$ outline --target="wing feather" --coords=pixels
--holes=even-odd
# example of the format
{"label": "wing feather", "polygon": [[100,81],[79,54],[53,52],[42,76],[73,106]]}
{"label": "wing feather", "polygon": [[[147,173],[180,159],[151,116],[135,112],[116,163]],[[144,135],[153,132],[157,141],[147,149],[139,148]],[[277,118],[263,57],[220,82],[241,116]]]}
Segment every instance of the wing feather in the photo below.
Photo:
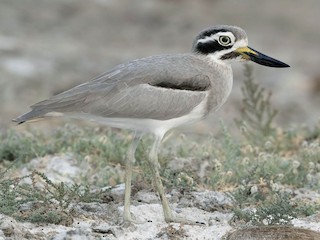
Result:
{"label": "wing feather", "polygon": [[77,86],[71,89],[31,106],[32,110],[28,115],[24,115],[17,119],[17,121],[26,121],[33,118],[40,117],[50,112],[73,113],[81,112],[109,118],[133,118],[168,119],[178,117],[186,114],[199,104],[206,95],[206,93],[211,87],[211,83],[209,78],[202,67],[203,63],[200,59],[190,54],[183,54],[179,55],[171,55],[151,57],[137,60],[124,64],[119,65],[110,71],[103,74],[86,83]]}

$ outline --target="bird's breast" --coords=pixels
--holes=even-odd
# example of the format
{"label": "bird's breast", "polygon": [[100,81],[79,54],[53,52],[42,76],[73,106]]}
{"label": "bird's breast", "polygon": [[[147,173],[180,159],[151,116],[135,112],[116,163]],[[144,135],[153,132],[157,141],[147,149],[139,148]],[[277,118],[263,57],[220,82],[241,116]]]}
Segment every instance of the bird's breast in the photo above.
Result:
{"label": "bird's breast", "polygon": [[231,92],[233,84],[233,79],[232,70],[230,66],[224,66],[224,68],[220,68],[220,72],[212,74],[211,78],[210,76],[211,82],[211,87],[209,91],[208,89],[207,100],[207,113],[214,112],[218,110],[227,100]]}

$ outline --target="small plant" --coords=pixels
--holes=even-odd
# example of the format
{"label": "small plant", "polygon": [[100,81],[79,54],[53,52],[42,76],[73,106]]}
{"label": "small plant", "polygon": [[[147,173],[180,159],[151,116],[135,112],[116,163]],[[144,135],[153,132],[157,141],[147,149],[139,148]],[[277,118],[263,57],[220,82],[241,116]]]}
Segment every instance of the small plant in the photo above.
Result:
{"label": "small plant", "polygon": [[291,225],[291,220],[299,216],[308,216],[315,213],[316,209],[315,207],[307,204],[301,203],[294,203],[290,200],[291,196],[285,193],[276,193],[271,196],[273,197],[260,203],[256,208],[246,209],[244,210],[238,207],[233,209],[234,215],[232,221],[243,221],[252,225]]}
{"label": "small plant", "polygon": [[244,86],[241,88],[243,96],[243,107],[241,111],[241,120],[235,119],[236,123],[250,142],[256,142],[264,143],[266,138],[274,133],[275,129],[273,128],[272,123],[274,119],[277,114],[277,110],[273,108],[270,102],[271,92],[266,93],[265,89],[258,84],[254,82],[252,75],[252,67],[249,65],[245,65],[244,75],[246,76],[246,80],[244,82]]}
{"label": "small plant", "polygon": [[129,142],[125,134],[119,134],[118,132],[107,129],[108,130],[97,128],[93,129],[88,127],[84,128],[79,128],[74,125],[67,124],[63,127],[56,130],[49,137],[35,130],[31,130],[23,133],[14,130],[10,130],[4,133],[0,133],[0,161],[15,161],[24,163],[35,157],[41,157],[47,155],[68,152],[73,152],[83,156],[89,155],[118,162],[123,161],[123,157],[126,153],[126,148]]}
{"label": "small plant", "polygon": [[[63,182],[56,184],[46,177],[46,175],[37,171],[33,171],[32,173],[21,178],[16,178],[6,179],[4,174],[0,174],[0,212],[7,215],[12,216],[21,221],[40,222],[69,225],[72,223],[72,215],[70,212],[70,205],[79,203],[80,202],[102,202],[106,191],[102,191],[94,192],[90,191],[88,187],[75,184],[70,186],[64,184]],[[22,183],[23,180],[28,178],[32,180],[32,185],[28,184]]]}

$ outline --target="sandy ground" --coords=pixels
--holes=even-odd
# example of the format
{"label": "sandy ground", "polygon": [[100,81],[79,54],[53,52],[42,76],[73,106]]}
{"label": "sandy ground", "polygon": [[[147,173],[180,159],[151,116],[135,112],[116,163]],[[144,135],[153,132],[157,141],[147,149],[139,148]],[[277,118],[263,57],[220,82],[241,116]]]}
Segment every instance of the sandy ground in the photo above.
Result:
{"label": "sandy ground", "polygon": [[[225,239],[229,233],[231,233],[238,228],[232,227],[228,222],[232,218],[232,214],[217,211],[213,212],[208,212],[195,207],[177,207],[177,204],[172,204],[174,210],[179,213],[178,215],[194,221],[201,221],[206,224],[200,225],[187,225],[175,223],[168,224],[163,221],[161,204],[155,203],[140,203],[130,209],[132,213],[140,223],[129,226],[124,226],[120,223],[118,218],[122,213],[124,207],[107,204],[89,203],[91,204],[79,204],[76,209],[81,216],[77,218],[73,218],[73,223],[67,227],[62,225],[22,223],[0,214],[0,238],[7,239],[5,236],[15,239],[60,239],[117,239],[132,240],[139,239],[143,240],[152,239],[207,239],[216,240]],[[320,237],[320,230],[319,215],[312,218],[298,219],[294,219],[292,222],[294,226],[315,231],[314,235]],[[114,216],[108,215],[112,220],[105,220],[103,212],[110,214],[110,209],[112,209]],[[215,192],[208,192],[204,195],[210,195],[214,200]],[[261,234],[256,239],[264,239],[265,235]],[[145,196],[151,193],[144,193]]]}
{"label": "sandy ground", "polygon": [[[207,212],[198,208],[193,207],[183,208],[176,208],[179,212],[179,216],[184,216],[191,220],[197,220],[200,218],[207,223],[203,225],[187,225],[175,223],[168,224],[163,221],[161,205],[159,204],[142,203],[136,206],[132,206],[131,211],[137,219],[145,222],[126,226],[92,216],[94,214],[101,213],[101,211],[110,212],[110,208],[115,208],[114,206],[92,203],[93,204],[79,205],[81,211],[82,217],[72,219],[74,222],[68,227],[62,225],[22,223],[6,216],[0,214],[0,239],[52,239],[56,240],[69,239],[116,239],[131,240],[170,239],[218,240],[223,239],[227,239],[228,234],[231,234],[238,229],[231,226],[228,222],[231,218],[233,214],[217,212]],[[314,238],[301,238],[304,239],[319,239],[320,235],[320,230],[319,215],[303,219],[294,219],[292,222],[296,232],[291,238],[264,238],[271,235],[271,233],[264,233],[260,229],[260,234],[255,233],[247,236],[249,238],[231,238],[233,239],[298,239],[299,232],[306,230],[311,230],[308,236],[314,236]],[[113,221],[122,213],[123,208],[121,206],[112,211],[116,212]],[[282,233],[285,229],[280,229],[274,231],[273,235]],[[250,228],[241,228],[242,232],[249,231]],[[82,209],[88,209],[91,211],[86,211]],[[257,236],[254,238],[250,238],[250,236]],[[175,204],[172,205],[176,209]]]}
{"label": "sandy ground", "polygon": [[[319,239],[320,233],[320,213],[305,218],[293,219],[291,223],[299,229],[290,227],[273,229],[269,231],[258,230],[247,228],[241,223],[235,223],[232,219],[231,209],[233,202],[227,193],[201,190],[182,194],[178,191],[174,190],[167,194],[174,214],[200,224],[192,225],[173,223],[169,224],[165,223],[159,199],[153,191],[144,189],[134,194],[132,200],[131,212],[138,224],[124,225],[122,217],[123,213],[124,183],[111,188],[109,195],[110,202],[102,203],[94,202],[73,204],[68,208],[68,212],[72,212],[67,219],[59,225],[49,224],[34,224],[27,222],[19,222],[10,217],[0,214],[0,239],[52,239],[56,240],[69,239],[119,239],[130,240],[173,239],[193,239],[197,240],[244,239],[298,239],[299,234],[308,234],[304,236],[316,236],[316,238],[301,238],[305,239]],[[59,156],[49,156],[32,160],[31,164],[27,164],[11,174],[18,176],[30,174],[36,166],[38,171],[45,172],[49,179],[56,184],[62,181],[69,184],[77,183],[80,177],[86,170],[74,164],[73,159],[70,155],[61,155]],[[319,202],[320,193],[305,189],[299,189],[294,191],[297,199]],[[21,206],[21,212],[27,212],[38,207],[30,202]],[[281,234],[288,234],[293,238],[275,238]],[[300,228],[313,231],[305,233]],[[25,179],[24,183],[31,183],[30,179]],[[234,238],[235,234],[240,238]],[[57,169],[64,169],[58,172]],[[237,230],[242,232],[234,232]]]}

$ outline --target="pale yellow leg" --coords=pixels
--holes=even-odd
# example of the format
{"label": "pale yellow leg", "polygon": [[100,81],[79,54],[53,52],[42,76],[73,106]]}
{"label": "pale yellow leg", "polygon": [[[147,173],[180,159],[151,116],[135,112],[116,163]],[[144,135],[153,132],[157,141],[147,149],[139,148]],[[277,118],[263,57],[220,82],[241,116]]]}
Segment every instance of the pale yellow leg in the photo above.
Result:
{"label": "pale yellow leg", "polygon": [[167,222],[171,222],[173,221],[173,217],[171,209],[170,209],[168,200],[165,195],[164,189],[159,172],[160,164],[159,166],[158,159],[158,153],[162,138],[156,137],[156,139],[152,147],[150,154],[150,165],[153,177],[153,180],[160,198],[162,205],[164,215],[166,223]]}
{"label": "pale yellow leg", "polygon": [[130,206],[131,188],[132,170],[134,162],[135,162],[135,152],[137,148],[139,142],[141,138],[141,134],[139,134],[135,133],[134,138],[128,151],[127,156],[125,174],[125,192],[124,211],[124,222],[132,222],[132,219],[130,211]]}
{"label": "pale yellow leg", "polygon": [[[159,172],[160,166],[158,162],[158,153],[162,138],[162,137],[157,136],[151,150],[150,154],[150,158],[149,160],[154,182],[161,201],[165,220],[167,222],[175,222],[189,224],[200,224],[195,222],[194,222],[181,218],[173,216],[173,214],[170,208],[168,200],[165,195],[164,189]],[[127,154],[126,170],[125,177],[125,191],[124,214],[124,222],[129,223],[134,222],[131,216],[130,209],[131,185],[132,171],[133,165],[135,161],[135,152],[142,135],[135,134],[134,138],[130,147]]]}
{"label": "pale yellow leg", "polygon": [[150,154],[150,165],[153,176],[153,180],[160,198],[162,205],[165,221],[169,223],[170,222],[174,222],[188,224],[194,225],[195,224],[199,225],[197,224],[203,225],[204,223],[199,222],[195,222],[182,218],[174,216],[173,215],[172,211],[170,208],[168,200],[165,195],[164,189],[159,172],[160,164],[159,166],[158,157],[158,153],[162,138],[157,136],[156,135],[156,139],[152,147]]}

